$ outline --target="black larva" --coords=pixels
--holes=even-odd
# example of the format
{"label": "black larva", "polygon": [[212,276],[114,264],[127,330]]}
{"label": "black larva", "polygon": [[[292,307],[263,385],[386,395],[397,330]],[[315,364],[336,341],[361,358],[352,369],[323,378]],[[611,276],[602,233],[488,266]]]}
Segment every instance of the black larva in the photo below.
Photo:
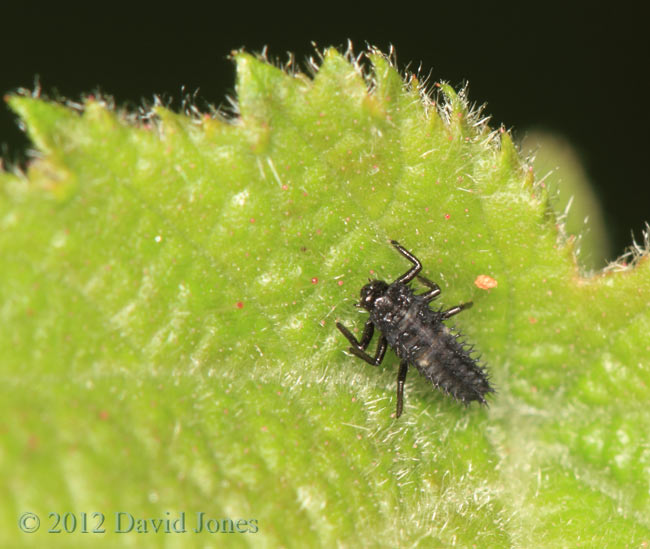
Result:
{"label": "black larva", "polygon": [[[415,366],[419,372],[436,386],[465,404],[475,400],[486,405],[485,395],[494,391],[490,384],[486,373],[470,354],[471,349],[458,339],[459,335],[453,333],[442,322],[471,306],[471,302],[458,305],[447,310],[432,311],[428,304],[441,294],[441,290],[437,284],[418,274],[422,268],[420,261],[396,241],[391,241],[392,245],[413,264],[412,268],[390,284],[380,280],[371,281],[360,290],[361,300],[356,306],[365,308],[370,314],[359,342],[347,328],[337,322],[336,326],[353,346],[349,348],[350,353],[377,367],[382,361],[389,345],[401,359],[397,380],[397,400],[396,417],[400,417],[403,407],[403,390],[409,364]],[[372,338],[375,327],[381,333],[374,358],[365,351]],[[415,277],[430,289],[426,292],[417,296],[408,285]]]}

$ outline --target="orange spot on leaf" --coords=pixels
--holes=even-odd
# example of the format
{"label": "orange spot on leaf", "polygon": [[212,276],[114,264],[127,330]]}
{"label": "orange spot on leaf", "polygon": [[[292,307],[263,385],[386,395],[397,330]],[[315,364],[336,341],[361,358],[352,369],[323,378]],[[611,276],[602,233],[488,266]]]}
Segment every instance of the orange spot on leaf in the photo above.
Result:
{"label": "orange spot on leaf", "polygon": [[482,274],[477,276],[474,283],[477,287],[484,290],[488,290],[497,287],[498,283],[495,279],[487,275]]}

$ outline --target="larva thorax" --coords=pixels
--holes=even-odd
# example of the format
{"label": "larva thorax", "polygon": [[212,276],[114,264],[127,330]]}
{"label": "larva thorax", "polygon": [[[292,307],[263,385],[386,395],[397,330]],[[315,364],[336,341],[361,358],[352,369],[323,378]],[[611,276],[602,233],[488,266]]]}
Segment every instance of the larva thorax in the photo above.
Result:
{"label": "larva thorax", "polygon": [[363,305],[370,314],[370,319],[373,323],[385,336],[389,344],[401,358],[410,359],[418,340],[427,341],[431,334],[431,326],[434,321],[434,312],[430,310],[426,303],[422,302],[407,285],[399,283],[385,284],[385,288],[380,295],[377,291],[374,295],[374,300]]}

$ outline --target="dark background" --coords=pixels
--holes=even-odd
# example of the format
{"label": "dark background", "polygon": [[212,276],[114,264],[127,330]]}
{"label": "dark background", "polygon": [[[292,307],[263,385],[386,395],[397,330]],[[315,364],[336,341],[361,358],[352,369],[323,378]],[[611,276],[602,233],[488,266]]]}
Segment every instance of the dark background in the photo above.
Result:
{"label": "dark background", "polygon": [[[648,78],[650,43],[645,14],[613,4],[604,12],[594,8],[535,6],[522,11],[502,3],[477,9],[469,4],[448,5],[431,5],[429,11],[392,3],[389,8],[367,5],[362,13],[354,13],[353,4],[339,8],[330,4],[299,8],[277,6],[265,13],[253,4],[237,10],[221,7],[209,13],[188,5],[175,4],[173,11],[141,12],[89,4],[88,11],[39,11],[12,14],[3,9],[0,37],[1,62],[0,94],[22,87],[32,89],[37,74],[45,96],[78,99],[82,94],[99,91],[113,96],[119,106],[137,106],[157,94],[172,100],[172,107],[180,107],[182,96],[198,90],[198,106],[224,103],[226,94],[234,95],[234,67],[227,54],[240,46],[257,53],[267,44],[270,58],[285,61],[290,50],[300,64],[314,52],[312,40],[320,47],[345,46],[349,38],[358,52],[368,43],[387,51],[390,44],[395,45],[399,68],[422,66],[424,71],[457,87],[468,80],[471,101],[485,104],[494,124],[514,129],[515,137],[523,137],[527,128],[540,127],[567,137],[577,148],[602,201],[613,244],[612,259],[631,243],[631,231],[640,242],[645,220],[650,221],[650,180],[646,163],[650,141],[649,87]],[[24,164],[29,144],[6,105],[0,105],[0,144],[6,164]]]}

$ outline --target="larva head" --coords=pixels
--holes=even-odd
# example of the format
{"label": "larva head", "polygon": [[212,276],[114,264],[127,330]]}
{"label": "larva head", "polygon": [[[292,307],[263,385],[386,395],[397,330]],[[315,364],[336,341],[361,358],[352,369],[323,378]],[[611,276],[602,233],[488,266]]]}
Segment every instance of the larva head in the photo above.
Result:
{"label": "larva head", "polygon": [[373,280],[362,288],[360,294],[361,299],[358,305],[369,311],[373,310],[377,299],[385,295],[389,285],[385,282],[380,280]]}

